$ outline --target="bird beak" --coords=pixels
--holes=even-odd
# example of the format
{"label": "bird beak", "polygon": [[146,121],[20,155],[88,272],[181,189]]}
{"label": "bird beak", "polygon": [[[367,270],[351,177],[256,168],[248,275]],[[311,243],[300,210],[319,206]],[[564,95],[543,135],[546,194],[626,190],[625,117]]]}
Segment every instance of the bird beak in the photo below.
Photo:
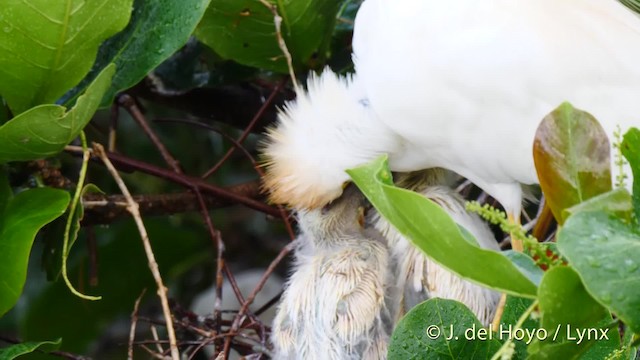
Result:
{"label": "bird beak", "polygon": [[366,208],[363,206],[359,206],[357,209],[357,222],[363,229],[365,226]]}

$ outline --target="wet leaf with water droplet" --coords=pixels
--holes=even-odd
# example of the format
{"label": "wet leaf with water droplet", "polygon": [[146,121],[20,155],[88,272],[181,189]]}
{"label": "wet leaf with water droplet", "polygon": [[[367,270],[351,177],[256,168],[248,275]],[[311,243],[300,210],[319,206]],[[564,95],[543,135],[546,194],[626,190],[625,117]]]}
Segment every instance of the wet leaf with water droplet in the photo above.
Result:
{"label": "wet leaf with water droplet", "polygon": [[96,61],[91,71],[80,84],[64,96],[64,103],[69,104],[78,94],[82,92],[104,67],[111,63],[116,63],[117,69],[112,84],[106,93],[101,103],[102,107],[110,105],[115,94],[136,84],[149,72],[169,57],[184,45],[200,20],[210,0],[135,0],[134,7],[130,22],[126,28],[115,36],[104,42],[100,47]]}
{"label": "wet leaf with water droplet", "polygon": [[[580,212],[569,217],[563,228],[559,231],[557,245],[560,252],[568,259],[569,263],[579,274],[588,292],[597,300],[614,313],[636,333],[640,333],[640,268],[637,264],[640,260],[640,231],[612,215],[602,212]],[[593,241],[594,236],[601,241]],[[619,298],[619,294],[625,295]]]}
{"label": "wet leaf with water droplet", "polygon": [[65,1],[31,1],[5,0],[0,7],[0,15],[3,19],[4,32],[0,32],[0,48],[2,52],[0,59],[0,93],[6,100],[13,113],[17,115],[36,105],[54,103],[67,91],[81,80],[91,68],[100,44],[106,39],[124,28],[129,20],[132,0],[101,0],[77,2]]}
{"label": "wet leaf with water droplet", "polygon": [[[417,305],[402,318],[391,337],[388,354],[388,360],[425,359],[489,359],[500,347],[500,342],[494,338],[488,339],[488,332],[468,308],[457,301],[434,298]],[[485,340],[477,337],[484,331]],[[467,339],[474,335],[476,339]]]}
{"label": "wet leaf with water droplet", "polygon": [[539,287],[538,297],[540,310],[542,314],[541,325],[547,332],[548,336],[544,339],[539,339],[529,349],[530,355],[529,359],[562,359],[577,358],[582,354],[589,352],[608,353],[619,347],[619,336],[611,336],[610,341],[598,341],[594,338],[577,342],[576,329],[598,328],[608,325],[611,321],[611,317],[607,310],[590,296],[583,285],[578,275],[570,266],[557,266],[546,272]]}

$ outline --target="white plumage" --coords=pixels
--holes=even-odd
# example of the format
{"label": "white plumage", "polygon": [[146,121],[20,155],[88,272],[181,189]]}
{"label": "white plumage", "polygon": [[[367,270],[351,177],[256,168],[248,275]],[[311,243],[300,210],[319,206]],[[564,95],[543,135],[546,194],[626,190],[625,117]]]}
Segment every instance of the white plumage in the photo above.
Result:
{"label": "white plumage", "polygon": [[388,253],[382,237],[377,231],[363,227],[362,209],[365,197],[353,186],[326,209],[299,212],[298,216],[301,232],[295,252],[294,271],[288,282],[273,325],[274,359],[347,360],[367,359],[371,360],[384,359],[391,327],[390,315],[385,303],[385,288],[389,282]]}
{"label": "white plumage", "polygon": [[343,170],[371,160],[383,153],[388,153],[391,170],[410,171],[434,167],[450,169],[466,177],[500,201],[512,215],[519,214],[522,197],[520,184],[538,183],[531,152],[536,128],[544,116],[565,101],[592,113],[610,135],[618,123],[623,129],[640,124],[640,65],[640,18],[616,0],[487,0],[483,1],[389,0],[366,0],[357,14],[353,42],[356,73],[351,80],[337,78],[326,70],[322,76],[309,80],[309,93],[299,94],[297,102],[288,105],[277,127],[271,131],[265,154],[269,163],[266,184],[274,200],[302,208],[322,206],[338,196],[348,177]]}

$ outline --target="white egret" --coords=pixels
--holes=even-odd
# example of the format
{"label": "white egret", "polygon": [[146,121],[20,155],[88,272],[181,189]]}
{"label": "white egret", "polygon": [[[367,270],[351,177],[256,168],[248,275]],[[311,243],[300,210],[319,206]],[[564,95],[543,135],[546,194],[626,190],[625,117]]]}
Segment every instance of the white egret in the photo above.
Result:
{"label": "white egret", "polygon": [[640,122],[640,17],[616,0],[495,0],[491,1],[365,0],[357,14],[353,41],[355,73],[352,78],[340,78],[328,71],[309,80],[307,92],[299,93],[296,101],[287,105],[276,128],[271,130],[265,152],[268,168],[265,184],[275,202],[287,203],[297,208],[314,208],[323,206],[339,196],[348,177],[344,170],[360,165],[386,153],[392,171],[409,171],[437,167],[452,170],[467,178],[498,200],[512,217],[519,217],[522,199],[521,185],[538,183],[533,161],[532,146],[536,129],[542,118],[565,100],[593,114],[610,135],[618,124],[624,129]]}

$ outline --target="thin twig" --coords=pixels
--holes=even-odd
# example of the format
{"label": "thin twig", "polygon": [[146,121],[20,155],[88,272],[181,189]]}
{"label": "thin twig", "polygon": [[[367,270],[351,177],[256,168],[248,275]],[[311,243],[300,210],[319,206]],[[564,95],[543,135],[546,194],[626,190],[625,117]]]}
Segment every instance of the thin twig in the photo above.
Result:
{"label": "thin twig", "polygon": [[63,237],[62,262],[62,268],[61,270],[64,281],[70,291],[76,296],[82,299],[96,301],[102,298],[99,296],[91,296],[83,294],[76,290],[68,277],[67,262],[71,244],[69,243],[74,240],[70,238],[73,236],[75,238],[77,234],[70,234],[73,221],[74,223],[77,206],[81,199],[85,179],[90,155],[86,140],[85,134],[82,130],[80,133],[80,137],[82,144],[82,151],[83,155],[79,178],[69,210],[69,214],[67,220]]}
{"label": "thin twig", "polygon": [[119,112],[119,105],[115,102],[111,105],[110,118],[108,137],[108,144],[107,148],[110,152],[114,152],[116,149],[117,130],[118,126]]}
{"label": "thin twig", "polygon": [[138,311],[141,300],[145,293],[147,289],[143,289],[143,290],[137,299],[134,304],[134,308],[131,317],[131,324],[129,337],[128,354],[128,360],[133,360],[133,346],[135,339],[135,335],[138,318]]}
{"label": "thin twig", "polygon": [[278,93],[281,89],[284,84],[286,79],[285,79],[277,84],[269,96],[262,105],[260,109],[256,113],[250,122],[236,141],[237,142],[236,146],[230,147],[227,151],[217,163],[201,177],[205,179],[213,174],[224,164],[237,148],[243,149],[242,147],[237,145],[243,143],[251,132],[255,125],[262,117],[267,109],[271,104]]}
{"label": "thin twig", "polygon": [[146,346],[144,345],[140,345],[140,347],[149,353],[153,358],[161,360],[166,360],[165,356],[161,354],[159,354],[153,351]]}
{"label": "thin twig", "polygon": [[298,85],[293,66],[292,58],[282,35],[281,28],[282,18],[279,14],[276,5],[269,2],[265,0],[257,0],[261,3],[271,11],[274,17],[275,32],[278,44],[286,60],[290,77],[296,94],[300,93],[299,85]]}
{"label": "thin twig", "polygon": [[154,341],[154,343],[158,352],[162,354],[164,354],[165,351],[163,347],[162,346],[163,341],[160,341],[156,326],[152,325],[151,324],[150,328]]}
{"label": "thin twig", "polygon": [[102,145],[94,143],[94,152],[103,162],[116,182],[129,204],[129,209],[134,219],[141,237],[149,264],[150,269],[158,288],[157,293],[160,298],[165,318],[170,345],[171,353],[173,360],[179,360],[180,358],[175,334],[173,326],[173,321],[167,297],[167,289],[164,285],[159,270],[153,251],[151,247],[147,232],[139,212],[138,205],[133,199],[127,187],[115,168],[107,156],[105,151]]}
{"label": "thin twig", "polygon": [[149,138],[154,145],[158,150],[165,161],[173,171],[179,174],[183,173],[178,162],[171,154],[149,125],[144,115],[140,110],[133,99],[128,94],[123,94],[118,99],[118,103],[124,107]]}
{"label": "thin twig", "polygon": [[[252,164],[255,170],[262,179],[265,176],[264,171],[249,152],[245,149],[239,141],[243,141],[241,136],[239,140],[235,140],[220,130],[210,125],[200,122],[183,119],[157,119],[156,121],[185,123],[191,125],[201,127],[219,134],[232,143],[232,145],[243,153]],[[289,219],[289,212],[282,206],[278,204],[277,208],[279,212],[280,216],[284,223],[287,231],[292,241],[295,239],[295,234],[291,223]],[[203,175],[202,178],[206,178],[208,173],[215,169],[215,167]],[[257,115],[254,119],[259,119]]]}
{"label": "thin twig", "polygon": [[292,242],[285,246],[278,255],[271,263],[256,286],[243,304],[235,317],[229,332],[230,336],[226,338],[223,351],[226,355],[229,353],[232,337],[238,330],[241,324],[244,320],[244,316],[245,314],[257,295],[262,289],[269,277],[274,272],[275,268],[293,248],[295,243]]}

